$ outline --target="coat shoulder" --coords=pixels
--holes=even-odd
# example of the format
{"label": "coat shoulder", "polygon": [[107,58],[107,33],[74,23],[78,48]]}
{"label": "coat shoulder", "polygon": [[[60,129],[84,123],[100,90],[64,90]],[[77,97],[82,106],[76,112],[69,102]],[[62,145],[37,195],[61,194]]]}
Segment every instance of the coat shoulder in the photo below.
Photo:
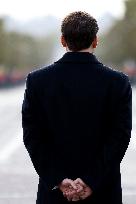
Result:
{"label": "coat shoulder", "polygon": [[50,64],[52,65],[45,66],[32,71],[27,75],[30,75],[31,78],[36,79],[42,78],[44,76],[45,78],[45,76],[50,74],[50,72],[51,74],[54,69],[55,65],[56,64]]}
{"label": "coat shoulder", "polygon": [[107,77],[111,82],[111,83],[115,84],[114,83],[118,84],[119,83],[123,83],[127,82],[130,83],[128,75],[127,75],[121,71],[115,69],[104,65],[101,66],[103,66],[103,70],[105,77]]}
{"label": "coat shoulder", "polygon": [[36,85],[40,85],[41,84],[42,86],[43,81],[46,85],[46,82],[50,80],[50,79],[53,80],[53,77],[56,75],[54,74],[55,68],[55,64],[52,64],[41,68],[35,69],[37,70],[32,71],[29,73],[28,74],[26,80],[29,78],[32,84],[38,86]]}
{"label": "coat shoulder", "polygon": [[104,65],[103,66],[103,67],[105,71],[105,77],[106,75],[105,80],[107,77],[109,84],[108,82],[110,89],[111,93],[114,95],[116,95],[116,97],[121,97],[119,96],[123,94],[123,93],[127,91],[130,92],[132,89],[130,81],[128,75],[127,75],[121,71],[116,70],[110,67],[108,67]]}

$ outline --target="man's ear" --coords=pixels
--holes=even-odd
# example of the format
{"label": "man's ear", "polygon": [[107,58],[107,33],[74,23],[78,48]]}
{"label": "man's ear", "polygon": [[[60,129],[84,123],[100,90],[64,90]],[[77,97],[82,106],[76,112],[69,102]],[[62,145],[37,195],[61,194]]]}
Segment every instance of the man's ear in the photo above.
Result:
{"label": "man's ear", "polygon": [[95,48],[97,47],[98,43],[98,37],[96,36],[93,41],[92,43],[92,47]]}
{"label": "man's ear", "polygon": [[66,47],[67,46],[64,36],[62,34],[61,39],[61,43],[63,47]]}

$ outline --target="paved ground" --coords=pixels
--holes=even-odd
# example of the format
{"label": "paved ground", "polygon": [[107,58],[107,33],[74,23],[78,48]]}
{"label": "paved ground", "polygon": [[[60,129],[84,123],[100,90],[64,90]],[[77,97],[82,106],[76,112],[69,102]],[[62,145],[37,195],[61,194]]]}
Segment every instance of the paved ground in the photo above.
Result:
{"label": "paved ground", "polygon": [[[10,89],[5,91],[3,90],[0,91],[0,204],[35,204],[36,196],[37,191],[38,177],[32,166],[30,159],[25,149],[22,141],[21,118],[21,110],[20,110],[22,102],[24,87],[20,87],[18,88]],[[124,204],[136,204],[136,164],[135,160],[136,156],[136,131],[135,133],[136,127],[136,88],[133,91],[133,130],[131,142],[128,149],[127,153],[123,161],[121,166],[122,172],[122,178],[123,196]]]}

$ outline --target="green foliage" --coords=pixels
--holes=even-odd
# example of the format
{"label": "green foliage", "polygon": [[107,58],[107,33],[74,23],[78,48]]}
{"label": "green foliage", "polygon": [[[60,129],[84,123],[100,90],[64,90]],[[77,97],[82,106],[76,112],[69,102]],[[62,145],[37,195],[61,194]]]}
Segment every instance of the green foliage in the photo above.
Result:
{"label": "green foliage", "polygon": [[121,65],[127,60],[135,60],[136,58],[136,39],[135,41],[136,33],[136,1],[134,0],[129,0],[125,2],[126,9],[125,14],[123,19],[116,21],[112,28],[110,30],[106,35],[101,37],[100,43],[101,45],[99,49],[98,50],[98,54],[105,63],[117,65]]}
{"label": "green foliage", "polygon": [[3,64],[4,63],[4,59],[5,45],[5,40],[6,42],[5,35],[6,35],[4,27],[4,19],[0,19],[0,64]]}
{"label": "green foliage", "polygon": [[53,33],[45,38],[35,38],[26,34],[22,34],[15,32],[9,32],[5,30],[4,23],[4,19],[0,19],[0,65],[6,69],[10,72],[14,69],[30,70],[35,67],[43,65],[43,64],[47,64],[48,62],[52,56],[53,51],[55,44],[55,37]]}

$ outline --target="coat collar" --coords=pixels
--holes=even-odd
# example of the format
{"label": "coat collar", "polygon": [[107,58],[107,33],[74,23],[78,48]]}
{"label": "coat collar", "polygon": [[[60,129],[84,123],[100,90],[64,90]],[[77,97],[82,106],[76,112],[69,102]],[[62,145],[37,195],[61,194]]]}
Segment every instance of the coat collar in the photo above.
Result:
{"label": "coat collar", "polygon": [[54,63],[92,63],[101,64],[98,60],[94,54],[87,52],[67,52],[61,57],[63,58],[61,58],[57,61]]}

